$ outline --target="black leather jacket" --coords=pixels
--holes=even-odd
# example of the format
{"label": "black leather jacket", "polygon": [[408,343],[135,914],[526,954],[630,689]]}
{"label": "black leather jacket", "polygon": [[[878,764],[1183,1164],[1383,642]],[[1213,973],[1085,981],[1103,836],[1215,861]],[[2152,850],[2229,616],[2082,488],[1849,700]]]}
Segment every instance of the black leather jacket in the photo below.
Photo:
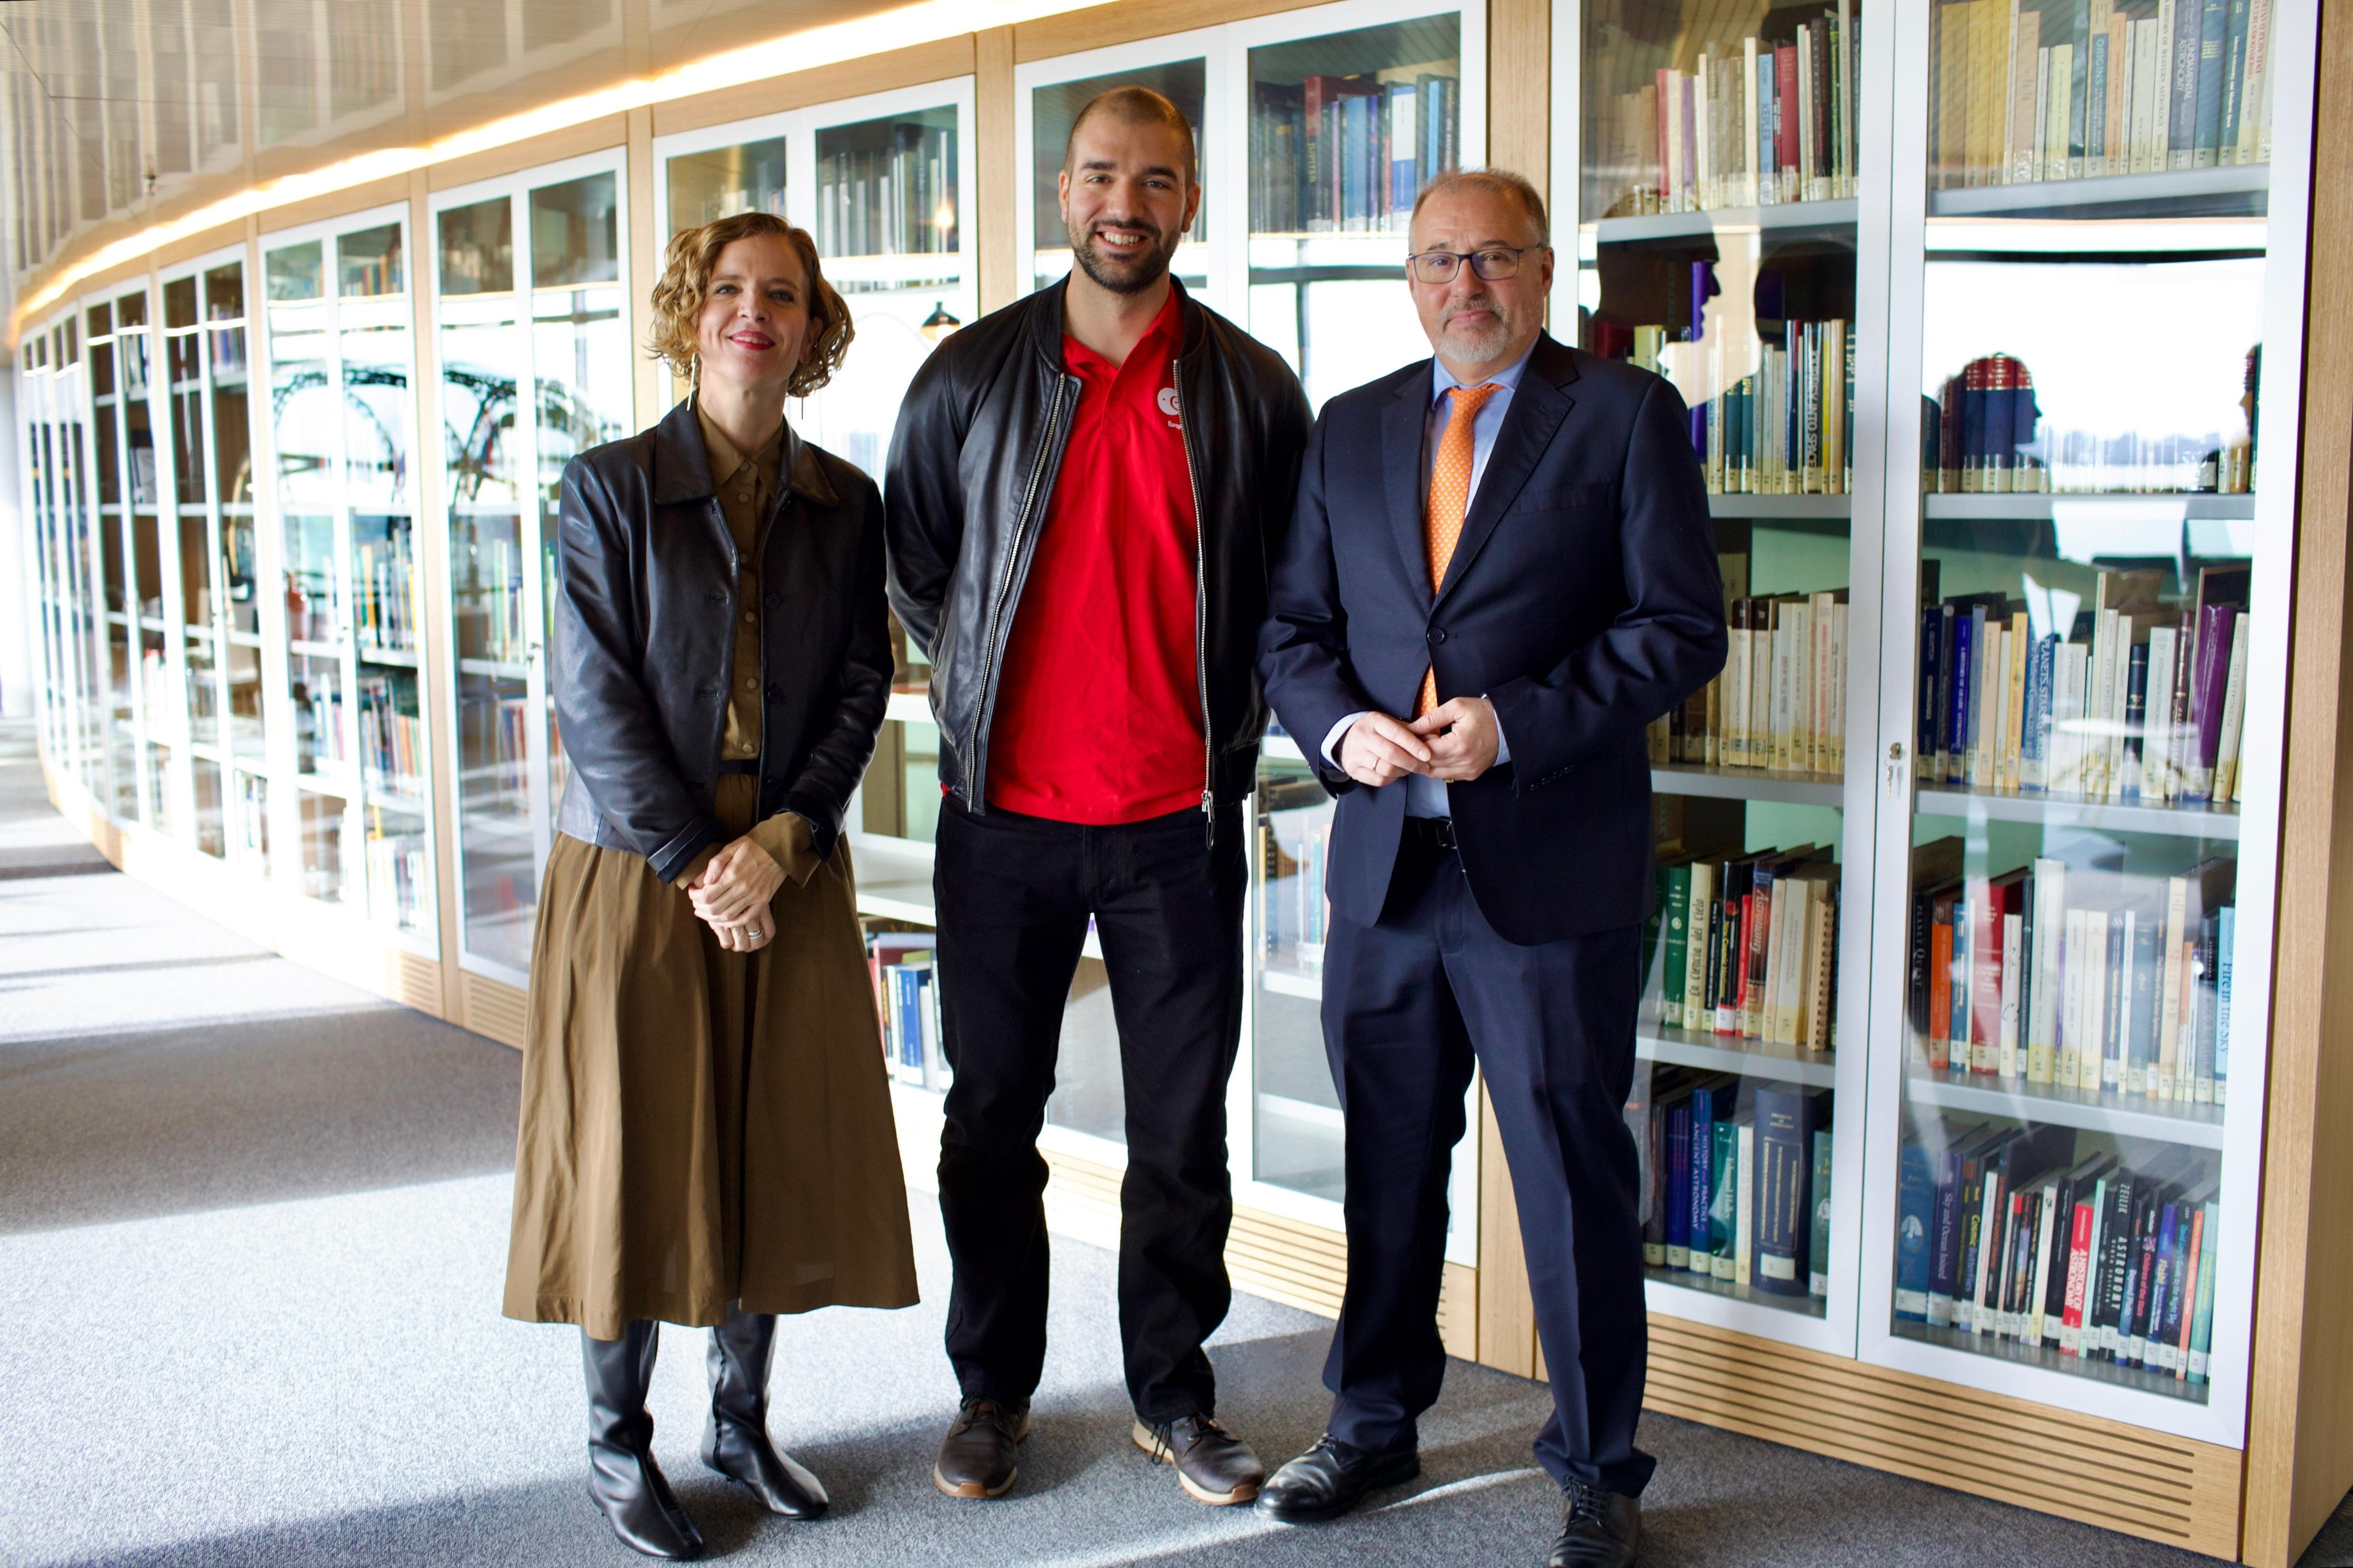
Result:
{"label": "black leather jacket", "polygon": [[[891,604],[931,659],[930,700],[939,726],[941,779],[974,811],[985,809],[988,736],[1005,647],[1069,438],[1082,382],[1063,365],[1064,281],[988,315],[944,340],[914,378],[901,410],[889,461],[887,500]],[[1216,313],[1184,297],[1176,382],[1198,521],[1196,657],[1207,728],[1204,793],[1227,801],[1248,794],[1268,712],[1255,669],[1255,639],[1266,612],[1268,569],[1292,513],[1299,466],[1313,418],[1296,377],[1274,353]]]}
{"label": "black leather jacket", "polygon": [[[702,436],[691,403],[682,402],[653,429],[583,453],[565,467],[560,499],[560,573],[550,679],[570,771],[555,828],[572,837],[641,854],[666,881],[727,835],[712,815],[733,658],[738,553],[714,493]],[[758,818],[789,809],[809,820],[818,857],[830,856],[849,801],[871,758],[893,671],[885,603],[881,506],[873,482],[856,468],[788,434],[784,481],[765,529],[759,678],[765,695]]]}

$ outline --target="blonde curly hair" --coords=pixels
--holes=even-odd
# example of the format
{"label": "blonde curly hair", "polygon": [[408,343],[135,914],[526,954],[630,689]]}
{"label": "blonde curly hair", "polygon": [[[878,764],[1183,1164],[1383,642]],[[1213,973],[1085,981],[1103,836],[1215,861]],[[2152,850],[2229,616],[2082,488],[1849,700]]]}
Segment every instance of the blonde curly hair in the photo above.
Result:
{"label": "blonde curly hair", "polygon": [[855,331],[846,303],[823,276],[816,244],[808,232],[766,212],[746,212],[679,232],[668,245],[663,273],[650,295],[652,324],[646,348],[652,356],[665,362],[683,379],[699,380],[698,320],[719,258],[729,245],[748,237],[772,237],[788,239],[798,252],[807,273],[809,331],[803,343],[801,360],[787,385],[787,395],[804,398],[827,384],[844,359]]}

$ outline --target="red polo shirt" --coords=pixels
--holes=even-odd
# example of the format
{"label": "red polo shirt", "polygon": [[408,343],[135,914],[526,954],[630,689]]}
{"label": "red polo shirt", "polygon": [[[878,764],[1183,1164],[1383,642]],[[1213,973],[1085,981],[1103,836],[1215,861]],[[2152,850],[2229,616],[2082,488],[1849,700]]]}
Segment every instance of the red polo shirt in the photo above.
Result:
{"label": "red polo shirt", "polygon": [[1055,820],[1091,825],[1129,824],[1199,805],[1207,776],[1196,646],[1198,526],[1174,381],[1174,363],[1181,343],[1180,292],[1172,287],[1167,303],[1123,364],[1115,365],[1066,334],[1064,365],[1082,382],[1069,440],[1008,639],[989,742],[987,793],[990,805]]}

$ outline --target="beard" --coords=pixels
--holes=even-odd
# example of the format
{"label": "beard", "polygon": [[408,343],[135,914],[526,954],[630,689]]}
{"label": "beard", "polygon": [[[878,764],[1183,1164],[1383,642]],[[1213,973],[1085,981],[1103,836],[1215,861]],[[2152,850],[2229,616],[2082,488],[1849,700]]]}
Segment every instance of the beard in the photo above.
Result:
{"label": "beard", "polygon": [[1094,283],[1111,292],[1121,294],[1137,293],[1153,286],[1166,271],[1183,236],[1166,234],[1143,222],[1113,226],[1140,227],[1155,237],[1131,252],[1106,253],[1096,242],[1092,227],[1082,229],[1076,223],[1066,223],[1066,232],[1078,265]]}
{"label": "beard", "polygon": [[1441,334],[1449,350],[1466,363],[1482,363],[1496,358],[1513,341],[1517,323],[1501,300],[1492,298],[1475,301],[1466,308],[1493,311],[1495,319],[1488,327],[1455,326],[1451,316],[1442,327]]}

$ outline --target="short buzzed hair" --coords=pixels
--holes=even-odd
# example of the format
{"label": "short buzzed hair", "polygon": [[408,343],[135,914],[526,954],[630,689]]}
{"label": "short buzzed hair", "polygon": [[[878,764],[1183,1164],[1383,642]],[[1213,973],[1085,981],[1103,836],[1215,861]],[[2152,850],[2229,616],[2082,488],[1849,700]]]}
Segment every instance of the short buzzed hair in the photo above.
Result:
{"label": "short buzzed hair", "polygon": [[1548,219],[1545,202],[1534,184],[1522,174],[1504,169],[1491,167],[1443,172],[1420,188],[1410,217],[1416,222],[1424,205],[1434,197],[1463,191],[1476,191],[1505,198],[1516,204],[1535,226],[1538,245],[1550,246]]}
{"label": "short buzzed hair", "polygon": [[1108,115],[1129,126],[1161,126],[1180,134],[1186,146],[1185,175],[1189,185],[1198,185],[1198,152],[1192,124],[1168,97],[1148,87],[1131,84],[1109,88],[1090,100],[1074,118],[1066,145],[1063,170],[1066,174],[1073,172],[1076,137],[1089,120],[1099,114]]}

